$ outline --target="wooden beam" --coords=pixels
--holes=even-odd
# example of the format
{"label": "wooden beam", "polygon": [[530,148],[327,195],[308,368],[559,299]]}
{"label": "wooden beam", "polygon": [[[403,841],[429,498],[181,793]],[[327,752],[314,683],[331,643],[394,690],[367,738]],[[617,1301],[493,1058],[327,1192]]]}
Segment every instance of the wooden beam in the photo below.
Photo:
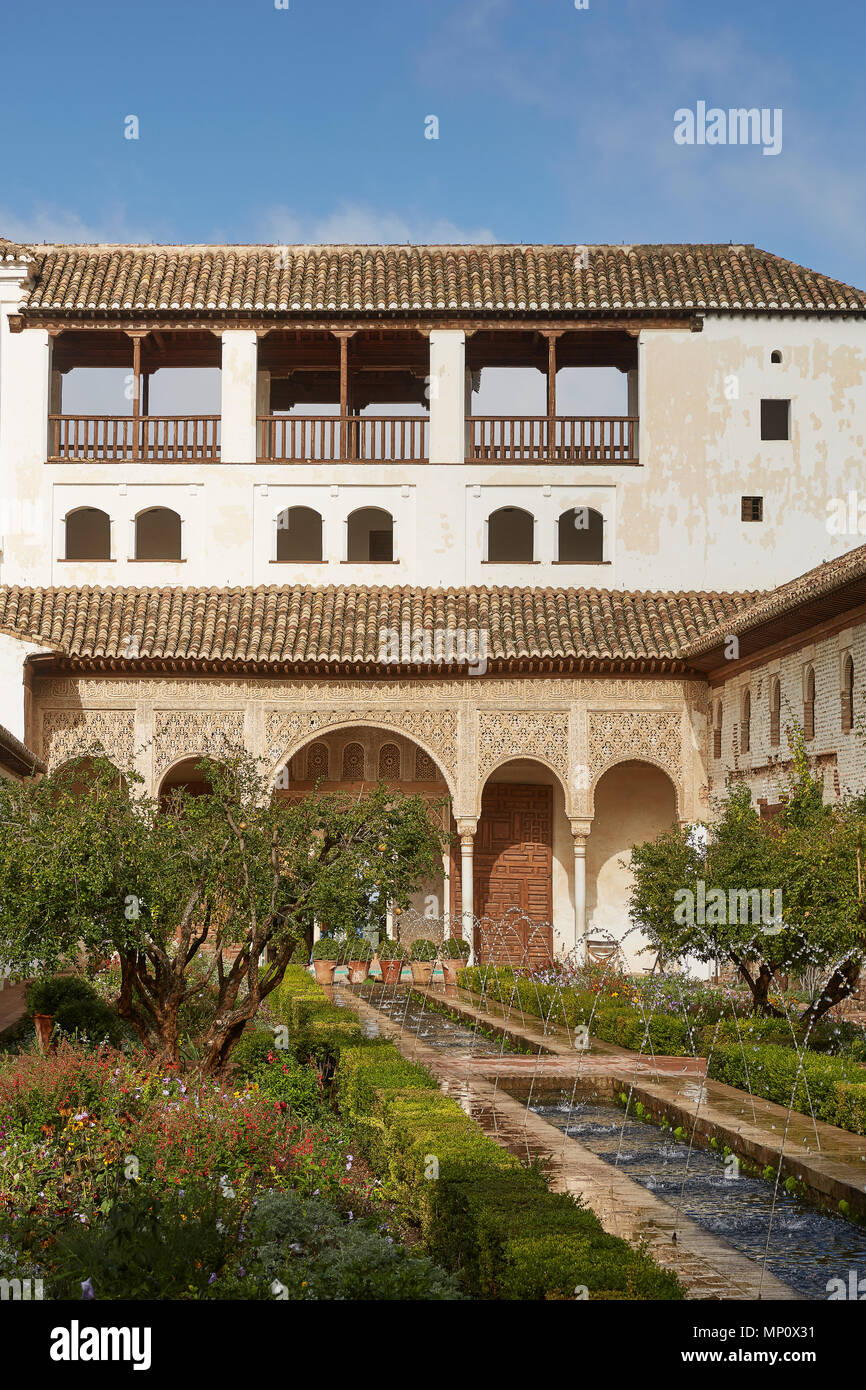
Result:
{"label": "wooden beam", "polygon": [[[119,317],[70,315],[58,316],[56,311],[43,314],[35,310],[23,315],[9,315],[12,331],[22,331],[29,327],[150,333],[156,330],[168,332],[197,330],[218,335],[226,328],[241,328],[267,334],[276,329],[310,332],[370,332],[382,325],[389,332],[429,334],[432,329],[448,328],[462,329],[468,336],[482,330],[541,332],[548,331],[582,332],[587,331],[622,333],[635,337],[645,328],[689,329],[699,316],[689,311],[676,315],[648,312],[640,317],[618,317],[615,313],[591,318],[537,317],[516,310],[511,318],[487,318],[480,310],[475,317],[442,315],[438,318],[423,317],[411,318],[408,313],[375,319],[354,317],[319,317],[266,319],[260,316],[217,314],[172,319],[161,316],[125,320]],[[866,317],[865,311],[847,311],[846,318]],[[804,310],[798,317],[819,318],[819,314]]]}

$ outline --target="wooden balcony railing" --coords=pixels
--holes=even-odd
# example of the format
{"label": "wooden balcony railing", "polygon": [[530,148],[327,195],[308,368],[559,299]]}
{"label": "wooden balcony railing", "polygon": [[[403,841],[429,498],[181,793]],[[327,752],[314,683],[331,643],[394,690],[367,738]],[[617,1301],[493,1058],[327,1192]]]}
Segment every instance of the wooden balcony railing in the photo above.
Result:
{"label": "wooden balcony railing", "polygon": [[54,461],[98,462],[119,461],[218,461],[220,457],[220,416],[141,416],[137,420],[132,416],[50,415],[49,420],[49,460]]}
{"label": "wooden balcony railing", "polygon": [[467,461],[519,461],[638,464],[638,417],[554,417],[532,416],[522,417],[474,416],[467,419]]}
{"label": "wooden balcony railing", "polygon": [[426,462],[429,457],[429,419],[425,416],[390,417],[380,416],[287,416],[259,416],[259,459],[282,462],[327,461],[397,462]]}

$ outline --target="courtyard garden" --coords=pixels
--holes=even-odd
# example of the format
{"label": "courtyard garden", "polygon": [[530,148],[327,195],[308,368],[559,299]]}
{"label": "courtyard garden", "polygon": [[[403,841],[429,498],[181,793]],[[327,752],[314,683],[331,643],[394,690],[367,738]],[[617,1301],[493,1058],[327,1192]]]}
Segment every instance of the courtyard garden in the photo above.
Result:
{"label": "courtyard garden", "polygon": [[[568,1194],[551,1192],[543,1172],[488,1138],[424,1067],[407,1060],[392,1042],[368,1036],[355,1015],[331,1002],[308,968],[309,959],[368,964],[359,926],[367,926],[385,900],[403,904],[441,853],[441,840],[420,801],[374,788],[365,798],[315,797],[298,804],[276,803],[243,758],[204,765],[212,791],[159,808],[99,756],[88,760],[85,795],[78,766],[35,783],[0,786],[0,957],[30,983],[25,1017],[0,1038],[0,1279],[36,1282],[44,1298],[81,1300],[470,1300],[598,1298],[679,1299],[681,1284],[641,1250],[604,1231],[596,1215]],[[421,982],[430,980],[436,950],[422,944],[408,954]],[[313,952],[313,921],[327,922],[329,948]],[[454,966],[462,966],[467,950],[455,946]]]}

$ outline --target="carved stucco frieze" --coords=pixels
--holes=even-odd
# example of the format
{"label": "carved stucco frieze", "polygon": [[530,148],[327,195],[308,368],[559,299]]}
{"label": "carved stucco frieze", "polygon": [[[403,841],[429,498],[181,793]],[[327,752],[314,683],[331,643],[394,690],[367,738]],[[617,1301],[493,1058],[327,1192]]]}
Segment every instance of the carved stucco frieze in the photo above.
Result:
{"label": "carved stucco frieze", "polygon": [[283,700],[293,705],[318,705],[341,699],[373,703],[402,701],[405,705],[452,705],[464,698],[483,708],[522,707],[532,710],[538,707],[540,684],[545,703],[597,702],[600,696],[613,704],[673,703],[683,698],[692,708],[706,708],[707,692],[704,682],[673,677],[645,678],[549,676],[542,680],[516,677],[454,678],[431,683],[407,679],[383,681],[357,679],[214,677],[186,678],[136,675],[127,677],[56,676],[35,678],[35,693],[43,700],[73,699],[81,703],[121,701],[131,697],[160,704],[213,705],[240,704],[247,700],[266,698],[271,703]]}
{"label": "carved stucco frieze", "polygon": [[538,758],[557,771],[567,786],[568,780],[568,739],[569,711],[544,709],[535,711],[480,711],[478,717],[478,782],[480,787],[494,768],[506,758]]}
{"label": "carved stucco frieze", "polygon": [[266,712],[265,725],[267,756],[273,765],[287,758],[313,734],[332,727],[370,724],[397,729],[425,745],[451,780],[456,781],[459,723],[457,711],[449,708],[400,709],[384,706],[370,706],[365,708],[334,707],[311,710],[270,710]]}
{"label": "carved stucco frieze", "polygon": [[54,769],[71,758],[88,753],[99,745],[116,766],[124,770],[133,764],[135,749],[135,714],[133,709],[102,709],[98,710],[50,710],[43,712],[41,738],[43,755],[50,768]]}
{"label": "carved stucco frieze", "polygon": [[647,760],[660,766],[673,777],[679,788],[682,784],[682,729],[681,712],[677,710],[590,710],[587,717],[588,766],[593,782],[608,767],[629,759]]}
{"label": "carved stucco frieze", "polygon": [[227,748],[244,747],[244,712],[240,710],[204,710],[200,709],[170,710],[156,709],[153,713],[154,774],[157,779],[174,763],[186,757],[208,754],[217,756]]}

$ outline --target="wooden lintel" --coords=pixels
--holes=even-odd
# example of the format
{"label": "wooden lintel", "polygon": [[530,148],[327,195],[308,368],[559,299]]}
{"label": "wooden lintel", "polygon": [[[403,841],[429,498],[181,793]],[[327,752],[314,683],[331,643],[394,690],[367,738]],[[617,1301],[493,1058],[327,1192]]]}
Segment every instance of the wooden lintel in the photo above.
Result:
{"label": "wooden lintel", "polygon": [[170,319],[163,315],[129,321],[117,318],[28,314],[9,316],[10,325],[16,318],[21,320],[21,327],[150,333],[154,331],[209,331],[218,336],[227,328],[252,330],[264,335],[276,330],[306,332],[354,333],[375,331],[380,328],[389,333],[418,333],[426,335],[436,328],[462,329],[468,336],[479,331],[508,331],[577,333],[583,331],[623,333],[636,337],[642,329],[690,329],[696,316],[692,312],[667,316],[648,314],[640,318],[599,315],[592,318],[541,318],[515,310],[511,318],[451,317],[443,313],[440,318],[422,317],[414,319],[405,313],[395,317],[361,318],[295,318],[289,315],[278,318],[216,316]]}

